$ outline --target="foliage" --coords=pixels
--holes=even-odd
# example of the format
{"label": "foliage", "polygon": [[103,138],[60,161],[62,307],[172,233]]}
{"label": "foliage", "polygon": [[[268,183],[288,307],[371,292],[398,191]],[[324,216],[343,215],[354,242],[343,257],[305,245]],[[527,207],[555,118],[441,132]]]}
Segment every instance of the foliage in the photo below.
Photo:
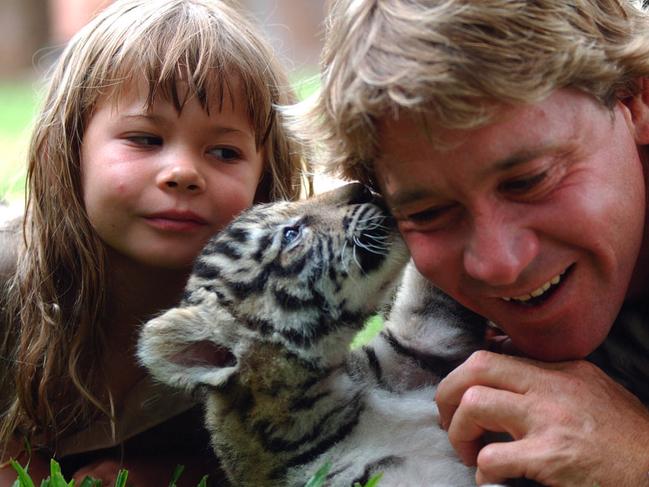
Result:
{"label": "foliage", "polygon": [[[42,481],[40,487],[75,487],[75,480],[66,481],[61,471],[60,465],[53,459],[50,460],[50,475],[47,479]],[[36,487],[28,472],[28,466],[23,468],[17,461],[11,460],[10,464],[17,473],[18,478],[14,483],[12,487]],[[326,479],[328,473],[331,467],[331,462],[326,462],[305,485],[305,487],[322,487]],[[168,487],[176,487],[176,484],[184,470],[184,466],[178,464],[174,471]],[[120,470],[117,478],[113,487],[126,487],[126,483],[128,476],[128,470]],[[357,482],[352,487],[377,487],[382,476],[380,473],[370,478],[363,486]],[[85,477],[79,485],[79,487],[102,487],[102,481]],[[208,476],[204,476],[196,487],[206,487]]]}
{"label": "foliage", "polygon": [[[304,487],[319,487],[323,486],[326,479],[328,473],[331,467],[331,463],[327,461],[311,478]],[[370,478],[363,486],[357,482],[355,482],[353,487],[376,487],[379,483],[383,473],[379,473]]]}
{"label": "foliage", "polygon": [[0,83],[0,130],[0,202],[3,198],[11,202],[20,202],[24,192],[27,149],[30,129],[38,100],[37,90],[30,82],[20,84],[16,83]]}
{"label": "foliage", "polygon": [[[40,487],[75,487],[74,480],[67,482],[61,472],[60,466],[53,458],[50,462],[50,476],[41,482]],[[36,487],[28,472],[28,465],[24,468],[14,460],[10,462],[19,477],[14,483],[12,487]],[[123,469],[118,472],[117,480],[115,480],[114,487],[126,487],[126,482],[128,478],[128,471]],[[102,487],[102,481],[89,477],[85,477],[79,485],[79,487]],[[184,471],[184,467],[180,465],[175,468],[169,487],[176,487],[176,483]],[[207,476],[204,476],[196,487],[207,487]]]}
{"label": "foliage", "polygon": [[38,101],[38,97],[37,88],[30,83],[4,83],[0,82],[0,106],[2,106],[2,110],[0,110],[0,133],[10,136],[18,136],[31,126],[32,121]]}
{"label": "foliage", "polygon": [[366,344],[380,332],[383,327],[383,320],[381,316],[375,315],[368,320],[365,324],[364,328],[358,333],[350,345],[352,349],[359,348]]}
{"label": "foliage", "polygon": [[294,73],[291,77],[291,83],[298,99],[299,100],[304,100],[315,93],[320,88],[320,79],[318,73],[315,74],[311,71],[303,71]]}

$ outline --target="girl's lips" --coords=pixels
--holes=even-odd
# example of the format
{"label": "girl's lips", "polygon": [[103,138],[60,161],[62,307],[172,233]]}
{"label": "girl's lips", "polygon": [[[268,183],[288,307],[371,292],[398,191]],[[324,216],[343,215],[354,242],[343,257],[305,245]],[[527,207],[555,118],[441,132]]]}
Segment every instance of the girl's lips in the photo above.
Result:
{"label": "girl's lips", "polygon": [[205,226],[205,224],[198,223],[194,221],[186,220],[176,220],[160,218],[147,218],[147,221],[153,226],[161,230],[170,231],[176,231],[180,232],[185,231],[191,231]]}
{"label": "girl's lips", "polygon": [[167,231],[191,231],[205,226],[209,223],[204,219],[193,212],[179,211],[169,211],[167,212],[162,212],[150,215],[145,218],[151,225],[159,229]]}

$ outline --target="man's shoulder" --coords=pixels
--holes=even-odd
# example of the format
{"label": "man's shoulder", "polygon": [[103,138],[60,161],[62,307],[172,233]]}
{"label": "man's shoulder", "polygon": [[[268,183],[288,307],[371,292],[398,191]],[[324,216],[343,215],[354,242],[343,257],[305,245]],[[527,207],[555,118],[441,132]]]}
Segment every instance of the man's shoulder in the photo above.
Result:
{"label": "man's shoulder", "polygon": [[649,303],[644,300],[629,300],[624,303],[612,328],[604,343],[594,352],[589,356],[590,360],[636,395],[645,405],[649,406]]}

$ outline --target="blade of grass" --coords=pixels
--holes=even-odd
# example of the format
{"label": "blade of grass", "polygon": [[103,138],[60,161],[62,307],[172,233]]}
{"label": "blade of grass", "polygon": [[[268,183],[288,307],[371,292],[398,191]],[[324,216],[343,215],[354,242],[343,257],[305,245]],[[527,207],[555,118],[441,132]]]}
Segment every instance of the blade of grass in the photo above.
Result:
{"label": "blade of grass", "polygon": [[19,484],[17,484],[21,487],[35,487],[35,486],[31,478],[27,472],[19,463],[14,460],[11,460],[11,465],[17,473]]}
{"label": "blade of grass", "polygon": [[331,467],[331,462],[327,462],[322,466],[318,470],[310,480],[305,485],[305,487],[319,487],[323,485],[327,475]]}
{"label": "blade of grass", "polygon": [[381,479],[383,475],[383,473],[378,473],[369,479],[367,483],[362,487],[376,487]]}
{"label": "blade of grass", "polygon": [[207,487],[207,483],[208,475],[206,475],[202,477],[197,487]]}
{"label": "blade of grass", "polygon": [[177,465],[174,470],[173,475],[172,473],[172,478],[169,484],[169,487],[176,487],[176,483],[182,474],[184,470],[185,467],[182,465]]}
{"label": "blade of grass", "polygon": [[74,487],[74,481],[66,482],[62,474],[60,466],[54,459],[50,459],[50,474],[48,487]]}
{"label": "blade of grass", "polygon": [[128,476],[128,471],[126,470],[120,470],[118,474],[117,478],[115,482],[115,486],[113,487],[125,487]]}
{"label": "blade of grass", "polygon": [[86,476],[82,481],[79,487],[101,487],[101,482],[100,480],[96,480],[88,476]]}

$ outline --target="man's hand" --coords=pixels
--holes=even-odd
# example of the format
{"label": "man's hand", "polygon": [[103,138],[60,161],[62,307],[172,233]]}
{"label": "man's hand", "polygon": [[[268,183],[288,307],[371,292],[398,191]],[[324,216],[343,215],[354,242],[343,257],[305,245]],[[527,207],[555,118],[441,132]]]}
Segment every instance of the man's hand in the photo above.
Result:
{"label": "man's hand", "polygon": [[[584,361],[545,363],[483,351],[475,353],[441,382],[436,395],[442,426],[449,431],[449,439],[465,464],[477,466],[477,484],[503,482],[508,479],[526,477],[548,486],[627,487],[649,486],[649,411],[639,400],[593,365]],[[482,439],[485,432],[505,432],[513,438],[511,442],[484,444]]]}

